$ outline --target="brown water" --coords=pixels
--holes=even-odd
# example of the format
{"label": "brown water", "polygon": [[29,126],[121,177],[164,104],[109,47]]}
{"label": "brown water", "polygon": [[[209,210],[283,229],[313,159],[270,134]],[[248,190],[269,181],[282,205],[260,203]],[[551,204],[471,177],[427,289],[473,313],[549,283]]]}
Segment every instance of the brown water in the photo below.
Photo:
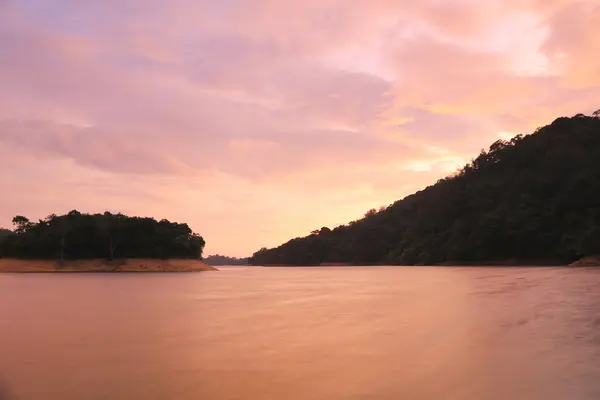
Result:
{"label": "brown water", "polygon": [[0,275],[0,399],[370,399],[600,399],[600,270],[556,268],[338,268],[240,268],[194,274],[128,274]]}

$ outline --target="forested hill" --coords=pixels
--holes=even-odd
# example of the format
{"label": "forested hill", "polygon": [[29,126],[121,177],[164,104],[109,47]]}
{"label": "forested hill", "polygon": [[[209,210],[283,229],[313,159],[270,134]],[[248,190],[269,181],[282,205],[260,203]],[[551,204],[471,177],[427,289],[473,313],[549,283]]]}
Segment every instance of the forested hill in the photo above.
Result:
{"label": "forested hill", "polygon": [[130,217],[125,215],[106,212],[102,214],[85,214],[74,210],[65,215],[58,216],[53,214],[35,223],[22,216],[17,216],[12,220],[15,227],[14,232],[3,230],[0,236],[0,257],[58,259],[93,259],[138,258],[201,258],[205,242],[203,238],[192,231],[187,224],[177,223],[166,220],[157,221],[152,218]]}
{"label": "forested hill", "polygon": [[427,265],[446,263],[466,264],[504,262],[511,260],[524,263],[551,262],[568,262],[590,255],[600,254],[600,112],[592,116],[578,115],[571,118],[561,118],[527,136],[517,136],[509,141],[499,140],[453,176],[444,179],[379,211],[371,210],[361,219],[333,229],[323,228],[306,237],[294,239],[274,249],[260,249],[249,261],[256,265],[315,265],[324,263]]}
{"label": "forested hill", "polygon": [[230,257],[217,254],[208,256],[203,260],[208,264],[214,266],[240,265],[248,265],[248,258],[242,258]]}

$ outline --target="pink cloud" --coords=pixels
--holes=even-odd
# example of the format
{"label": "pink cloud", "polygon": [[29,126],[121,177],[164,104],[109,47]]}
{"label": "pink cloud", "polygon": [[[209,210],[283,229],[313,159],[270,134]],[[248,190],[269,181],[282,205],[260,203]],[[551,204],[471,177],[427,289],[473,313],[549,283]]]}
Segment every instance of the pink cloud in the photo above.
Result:
{"label": "pink cloud", "polygon": [[556,63],[562,67],[565,74],[566,83],[579,88],[593,85],[600,86],[600,3],[593,1],[581,1],[571,3],[563,7],[550,18],[549,23],[552,32],[543,47],[544,52]]}
{"label": "pink cloud", "polygon": [[[3,197],[0,224],[21,206],[35,214],[73,208],[74,193],[86,199],[81,204],[91,208],[108,206],[159,214],[163,213],[185,220],[187,216],[212,235],[220,252],[251,252],[251,246],[272,245],[317,226],[355,218],[374,205],[386,204],[445,175],[457,160],[466,159],[507,132],[526,133],[560,115],[594,111],[600,94],[600,14],[597,1],[511,0],[442,2],[315,0],[284,2],[272,0],[178,1],[171,3],[153,0],[110,0],[93,3],[69,0],[37,2],[0,1],[0,164],[12,173],[0,179],[0,189],[12,188],[11,197]],[[229,246],[226,227],[235,220],[240,233],[260,224],[264,232],[248,244],[240,236]],[[197,211],[198,201],[210,212]]]}

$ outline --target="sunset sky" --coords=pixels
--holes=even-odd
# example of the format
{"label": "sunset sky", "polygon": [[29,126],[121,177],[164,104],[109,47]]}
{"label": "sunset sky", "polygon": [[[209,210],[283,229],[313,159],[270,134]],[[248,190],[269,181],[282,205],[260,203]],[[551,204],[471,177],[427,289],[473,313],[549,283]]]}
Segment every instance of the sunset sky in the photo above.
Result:
{"label": "sunset sky", "polygon": [[261,247],[271,247],[324,226],[332,227],[361,217],[368,209],[388,204],[451,173],[497,139],[528,133],[562,115],[588,114],[600,107],[600,0],[582,1],[546,0],[426,0],[169,0],[0,0],[0,226],[11,227],[11,218],[18,213],[37,220],[51,213],[110,211],[187,222],[208,241],[205,253],[248,256]]}

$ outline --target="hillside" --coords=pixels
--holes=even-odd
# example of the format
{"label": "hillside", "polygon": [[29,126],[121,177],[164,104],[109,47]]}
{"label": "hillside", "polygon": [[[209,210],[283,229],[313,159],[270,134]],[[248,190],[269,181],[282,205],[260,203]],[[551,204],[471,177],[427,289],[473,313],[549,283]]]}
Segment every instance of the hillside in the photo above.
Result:
{"label": "hillside", "polygon": [[234,265],[248,265],[248,258],[242,258],[230,257],[216,254],[214,255],[210,255],[203,259],[209,265],[221,266]]}
{"label": "hillside", "polygon": [[323,228],[306,237],[293,239],[275,249],[261,249],[252,256],[249,263],[257,265],[317,265],[325,263],[421,265],[452,264],[568,263],[586,256],[600,254],[600,120],[597,112],[592,116],[578,115],[571,118],[563,117],[527,136],[519,135],[509,141],[499,140],[454,175],[444,179],[379,211],[371,210],[361,219],[333,229]]}

